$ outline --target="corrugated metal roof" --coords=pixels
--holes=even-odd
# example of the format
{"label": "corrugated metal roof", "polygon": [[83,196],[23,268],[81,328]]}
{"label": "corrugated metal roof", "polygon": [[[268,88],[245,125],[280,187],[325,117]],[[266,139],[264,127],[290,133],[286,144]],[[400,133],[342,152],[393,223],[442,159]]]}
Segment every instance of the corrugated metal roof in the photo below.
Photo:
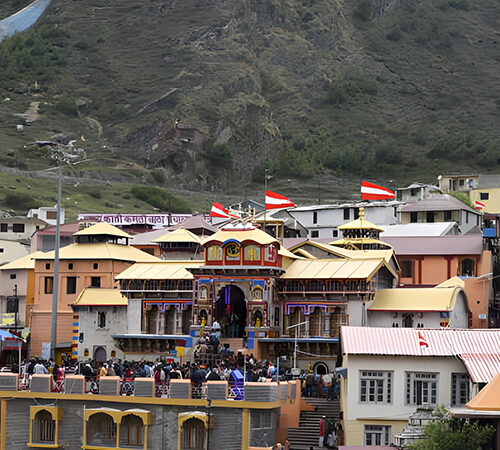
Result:
{"label": "corrugated metal roof", "polygon": [[375,259],[358,260],[330,259],[302,260],[294,261],[287,270],[287,272],[280,277],[284,279],[361,279],[371,278],[374,274],[381,266],[386,264],[384,258],[377,258]]}
{"label": "corrugated metal roof", "polygon": [[395,236],[404,236],[408,237],[413,236],[439,236],[446,235],[458,224],[455,222],[436,222],[434,223],[411,223],[391,225],[386,226],[384,230],[380,235],[381,240],[382,238]]}
{"label": "corrugated metal roof", "polygon": [[173,279],[178,280],[189,279],[193,279],[193,275],[186,268],[191,268],[198,267],[204,264],[204,261],[195,262],[197,261],[183,262],[175,261],[177,262],[138,263],[134,264],[114,278],[120,280],[162,280]]}
{"label": "corrugated metal roof", "polygon": [[105,222],[100,222],[74,233],[75,236],[88,236],[103,235],[107,235],[126,238],[131,238],[132,236],[116,227]]}
{"label": "corrugated metal roof", "polygon": [[206,239],[203,243],[205,245],[215,241],[223,243],[229,240],[235,240],[241,243],[250,240],[256,242],[260,244],[265,245],[273,243],[279,243],[279,241],[263,231],[258,229],[240,229],[236,228],[234,229],[223,229],[214,234]]}
{"label": "corrugated metal roof", "polygon": [[[156,257],[130,246],[110,243],[77,243],[59,249],[59,258],[67,260],[91,259],[94,260],[117,260],[137,262],[147,262],[162,261]],[[50,251],[42,254],[36,257],[37,260],[54,260],[54,251]]]}
{"label": "corrugated metal roof", "polygon": [[482,236],[478,234],[476,235],[437,236],[413,237],[383,237],[382,240],[392,246],[397,256],[408,255],[470,255],[475,254],[480,255],[482,252]]}
{"label": "corrugated metal roof", "polygon": [[374,301],[368,309],[370,311],[450,311],[454,309],[456,298],[460,288],[454,287],[442,287],[438,288],[405,288],[383,289],[376,292]]}
{"label": "corrugated metal roof", "polygon": [[39,256],[40,256],[44,253],[40,251],[39,251],[29,254],[11,262],[1,266],[0,270],[6,270],[27,269],[34,269],[35,263],[34,259]]}
{"label": "corrugated metal roof", "polygon": [[383,355],[458,357],[464,362],[473,382],[489,382],[500,370],[500,329],[434,329],[353,327],[345,326],[340,329],[343,354],[360,354]]}
{"label": "corrugated metal roof", "polygon": [[400,212],[404,213],[408,212],[431,211],[464,210],[471,212],[475,214],[480,214],[469,206],[449,194],[431,194],[429,198],[415,202],[410,203],[401,208]]}
{"label": "corrugated metal roof", "polygon": [[127,297],[123,296],[118,289],[102,288],[92,288],[88,287],[83,289],[74,304],[76,306],[128,306],[128,301]]}

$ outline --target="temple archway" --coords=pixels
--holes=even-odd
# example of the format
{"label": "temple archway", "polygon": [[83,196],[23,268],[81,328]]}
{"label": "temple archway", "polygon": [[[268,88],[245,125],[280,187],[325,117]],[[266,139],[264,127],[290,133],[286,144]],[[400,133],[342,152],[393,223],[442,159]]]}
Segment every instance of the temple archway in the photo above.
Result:
{"label": "temple archway", "polygon": [[222,337],[235,338],[240,338],[244,336],[247,314],[245,295],[243,291],[238,287],[234,285],[228,285],[219,291],[215,307],[215,316],[221,327]]}

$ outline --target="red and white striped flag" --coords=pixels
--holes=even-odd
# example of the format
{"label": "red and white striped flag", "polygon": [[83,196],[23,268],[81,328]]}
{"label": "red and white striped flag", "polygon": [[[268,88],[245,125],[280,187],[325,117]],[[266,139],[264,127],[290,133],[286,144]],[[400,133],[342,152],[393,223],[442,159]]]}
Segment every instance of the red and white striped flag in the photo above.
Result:
{"label": "red and white striped flag", "polygon": [[395,198],[395,193],[390,190],[372,183],[371,183],[365,181],[361,181],[361,200],[382,200]]}
{"label": "red and white striped flag", "polygon": [[280,194],[267,190],[265,198],[265,209],[268,210],[273,209],[277,209],[291,207],[296,207],[296,204],[286,197]]}
{"label": "red and white striped flag", "polygon": [[475,209],[480,210],[484,209],[487,206],[484,203],[477,201],[475,203]]}
{"label": "red and white striped flag", "polygon": [[226,210],[222,204],[215,202],[214,202],[212,206],[211,211],[209,216],[211,217],[226,218],[241,218],[237,215],[235,215],[230,213]]}

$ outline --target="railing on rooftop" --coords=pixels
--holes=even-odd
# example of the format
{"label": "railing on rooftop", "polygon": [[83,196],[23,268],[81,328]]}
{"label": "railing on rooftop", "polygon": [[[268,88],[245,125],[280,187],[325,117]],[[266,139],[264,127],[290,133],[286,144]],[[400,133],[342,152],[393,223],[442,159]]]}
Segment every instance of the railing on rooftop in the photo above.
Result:
{"label": "railing on rooftop", "polygon": [[35,393],[85,394],[92,395],[151,397],[167,399],[189,399],[242,401],[240,400],[271,402],[279,400],[294,400],[297,391],[296,382],[262,382],[256,383],[250,382],[244,383],[242,379],[236,382],[218,381],[206,381],[199,383],[195,383],[188,379],[173,379],[168,382],[162,382],[156,383],[154,378],[123,379],[113,376],[97,378],[86,378],[81,375],[69,375],[62,379],[55,381],[52,375],[34,375],[30,378],[11,373],[0,373],[0,391],[27,391]]}

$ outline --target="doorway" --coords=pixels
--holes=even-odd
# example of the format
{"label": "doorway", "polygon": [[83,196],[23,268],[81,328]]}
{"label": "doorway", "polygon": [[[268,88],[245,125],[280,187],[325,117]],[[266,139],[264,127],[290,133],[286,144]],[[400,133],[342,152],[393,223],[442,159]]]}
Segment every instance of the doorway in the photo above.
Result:
{"label": "doorway", "polygon": [[244,336],[247,314],[245,296],[243,291],[238,287],[233,285],[229,285],[220,290],[218,296],[215,307],[215,316],[221,327],[222,337],[229,338],[241,338]]}

